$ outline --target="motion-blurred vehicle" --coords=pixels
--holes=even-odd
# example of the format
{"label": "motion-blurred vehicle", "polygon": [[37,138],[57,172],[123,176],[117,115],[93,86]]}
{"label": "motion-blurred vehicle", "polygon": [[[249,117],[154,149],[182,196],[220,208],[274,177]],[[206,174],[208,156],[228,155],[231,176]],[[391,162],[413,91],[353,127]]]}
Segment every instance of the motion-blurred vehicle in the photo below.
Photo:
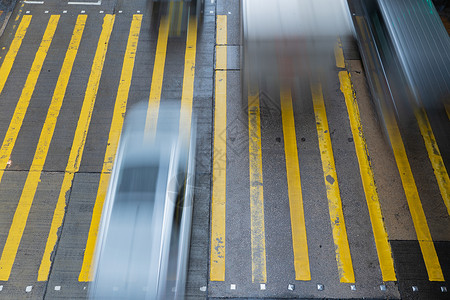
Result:
{"label": "motion-blurred vehicle", "polygon": [[241,72],[243,99],[247,101],[247,86],[267,81],[290,87],[295,80],[309,80],[313,76],[315,81],[326,75],[335,65],[333,50],[340,36],[353,36],[353,29],[350,14],[346,0],[241,0]]}
{"label": "motion-blurred vehicle", "polygon": [[190,239],[193,201],[195,145],[195,121],[190,130],[183,129],[184,136],[179,135],[179,127],[180,121],[190,125],[189,116],[180,115],[180,107],[161,103],[156,136],[146,133],[144,129],[145,125],[147,105],[139,105],[133,108],[126,117],[124,131],[121,137],[104,205],[97,241],[94,262],[94,279],[89,288],[90,299],[183,299],[185,287]]}
{"label": "motion-blurred vehicle", "polygon": [[435,134],[441,137],[440,142],[449,145],[449,118],[444,109],[450,110],[450,38],[431,0],[352,0],[352,5],[357,9],[361,10],[355,18],[355,25],[358,35],[358,42],[370,88],[383,126],[386,132],[386,118],[391,115],[396,118],[405,129],[415,120],[414,112],[422,109],[426,110]]}
{"label": "motion-blurred vehicle", "polygon": [[168,17],[169,27],[169,37],[185,37],[188,28],[189,18],[196,18],[198,23],[201,18],[203,14],[204,8],[204,0],[152,0],[154,7],[158,10],[160,15],[163,16]]}

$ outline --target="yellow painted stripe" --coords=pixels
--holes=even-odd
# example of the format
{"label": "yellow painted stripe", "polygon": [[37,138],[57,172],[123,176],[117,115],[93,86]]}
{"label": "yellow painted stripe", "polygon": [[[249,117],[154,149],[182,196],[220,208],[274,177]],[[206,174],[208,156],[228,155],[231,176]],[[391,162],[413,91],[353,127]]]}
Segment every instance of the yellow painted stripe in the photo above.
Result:
{"label": "yellow painted stripe", "polygon": [[444,103],[446,113],[449,120],[450,120],[450,104],[445,103],[445,105]]}
{"label": "yellow painted stripe", "polygon": [[[381,107],[384,112],[386,127],[403,186],[415,229],[430,281],[444,281],[444,278],[426,219],[415,182],[406,153],[406,151],[393,113],[385,107]],[[381,85],[375,73],[374,75],[374,82],[377,89],[381,91]],[[383,105],[384,101],[379,101]]]}
{"label": "yellow painted stripe", "polygon": [[249,147],[250,188],[251,227],[252,268],[252,282],[257,283],[264,283],[267,281],[266,268],[265,238],[264,214],[263,191],[262,158],[261,143],[260,110],[258,88],[250,86],[248,96]]}
{"label": "yellow painted stripe", "polygon": [[434,135],[426,113],[423,108],[415,110],[415,115],[418,122],[421,134],[424,140],[430,161],[432,165],[437,182],[444,202],[447,208],[448,213],[450,216],[450,180],[447,171],[440,153],[439,148]]}
{"label": "yellow painted stripe", "polygon": [[354,274],[349,246],[343,213],[334,159],[330,136],[323,97],[321,84],[317,83],[311,85],[311,89],[313,100],[316,123],[323,170],[329,207],[330,218],[332,229],[339,275],[341,282],[351,283],[355,282]]}
{"label": "yellow painted stripe", "polygon": [[[39,180],[41,171],[43,166],[51,138],[48,134],[47,130],[52,130],[57,117],[50,112],[47,118],[40,138],[38,147],[20,199],[16,210],[2,254],[0,261],[0,279],[5,281],[9,279],[10,274],[21,239]],[[22,123],[44,61],[49,48],[59,20],[59,16],[52,15],[49,21],[40,46],[37,53],[20,98],[18,103],[12,120],[1,149],[1,161],[6,163],[9,158]],[[59,104],[51,102],[55,107]],[[3,174],[3,169],[0,174],[0,179]]]}
{"label": "yellow painted stripe", "polygon": [[343,53],[342,44],[340,39],[338,39],[337,44],[336,44],[334,49],[336,65],[339,68],[345,68],[345,62]]}
{"label": "yellow painted stripe", "polygon": [[103,29],[99,41],[91,71],[83,104],[77,126],[63,181],[54,213],[49,234],[41,263],[40,269],[38,275],[38,281],[47,280],[51,263],[50,258],[50,254],[53,250],[57,241],[57,230],[61,227],[65,213],[66,205],[66,195],[69,191],[71,187],[74,175],[79,169],[82,157],[85,142],[92,112],[95,101],[104,60],[114,20],[114,16],[107,14],[104,18]]}
{"label": "yellow painted stripe", "polygon": [[197,31],[197,19],[194,17],[189,18],[185,55],[184,72],[181,103],[181,112],[180,116],[186,116],[181,120],[179,130],[181,138],[182,137],[190,136],[191,120],[192,115],[193,97],[194,89],[195,67],[196,53]]}
{"label": "yellow painted stripe", "polygon": [[295,277],[296,280],[311,280],[306,230],[301,184],[298,156],[294,117],[291,92],[290,88],[282,88],[280,93],[281,101],[281,107],[286,163],[288,190],[293,245]]}
{"label": "yellow painted stripe", "polygon": [[38,78],[49,47],[58,23],[59,16],[52,15],[49,21],[41,43],[37,52],[23,89],[15,110],[7,132],[0,150],[0,182],[6,167],[16,140],[16,139],[21,127]]}
{"label": "yellow painted stripe", "polygon": [[0,95],[2,92],[5,84],[8,77],[17,54],[22,43],[24,37],[29,26],[32,16],[30,15],[25,15],[22,19],[16,32],[15,36],[5,57],[1,67],[0,68]]}
{"label": "yellow painted stripe", "polygon": [[226,69],[227,50],[227,46],[225,45],[216,45],[216,58],[215,69],[217,70],[221,70]]}
{"label": "yellow painted stripe", "polygon": [[[31,206],[40,177],[43,166],[45,162],[50,144],[65,94],[67,85],[69,80],[73,65],[84,28],[87,15],[80,15],[78,18],[62,67],[48,112],[33,161],[30,171],[35,171],[29,173],[19,203],[29,203]],[[26,221],[27,215],[23,215]]]}
{"label": "yellow painted stripe", "polygon": [[[74,175],[74,169],[78,170],[81,159],[77,162],[72,161],[74,160],[69,160],[68,166],[66,167],[66,171],[54,213],[50,230],[38,274],[38,281],[46,281],[48,278],[51,265],[51,261],[50,257],[54,247],[57,241],[58,237],[57,233],[59,228],[62,224],[64,216],[66,199],[66,194],[70,188]],[[80,25],[84,27],[86,20],[87,16],[83,15],[79,15],[75,29],[74,33]],[[74,146],[70,155],[73,159],[74,153],[77,153],[78,149]],[[77,145],[83,147],[84,143],[80,143]],[[70,46],[69,49],[73,49]],[[78,166],[75,165],[78,163]],[[74,143],[75,146],[75,140]]]}
{"label": "yellow painted stripe", "polygon": [[153,137],[156,132],[157,121],[158,117],[160,100],[161,95],[164,71],[166,55],[168,37],[169,31],[169,21],[171,17],[171,11],[169,11],[169,16],[161,18],[158,36],[157,46],[156,51],[153,71],[151,85],[148,108],[146,117],[145,134],[147,136]]}
{"label": "yellow painted stripe", "polygon": [[226,69],[227,53],[227,16],[225,15],[218,15],[217,18],[217,29],[216,44],[217,42],[216,49],[216,61],[215,68],[218,69]]}
{"label": "yellow painted stripe", "polygon": [[[215,71],[215,97],[214,120],[214,142],[213,165],[212,197],[211,210],[211,247],[210,270],[210,281],[225,281],[226,229],[226,150],[226,133],[227,111],[226,97],[227,87],[227,70]],[[222,28],[224,22],[226,23],[226,16],[217,16],[217,29]],[[226,56],[217,57],[216,64],[219,62],[226,67]],[[226,35],[220,40],[226,40],[227,31],[217,30],[217,35]]]}
{"label": "yellow painted stripe", "polygon": [[417,236],[421,249],[430,281],[444,281],[443,275],[429,229],[419,196],[412,172],[408,160],[398,127],[387,126],[391,143],[405,192]]}
{"label": "yellow painted stripe", "polygon": [[368,207],[370,217],[379,261],[383,279],[383,281],[397,281],[396,277],[392,255],[387,233],[385,228],[378,195],[374,179],[373,171],[369,159],[369,155],[361,123],[359,110],[354,93],[351,81],[350,74],[346,71],[340,71],[339,75],[341,90],[344,95],[347,108],[354,142],[360,170],[361,177]]}
{"label": "yellow painted stripe", "polygon": [[117,94],[109,135],[107,146],[96,199],[93,210],[89,233],[87,241],[81,270],[79,276],[79,281],[91,281],[93,278],[93,267],[92,269],[93,258],[101,216],[113,165],[123,125],[124,119],[135,60],[136,53],[139,36],[142,20],[142,15],[134,15],[131,25],[125,54],[124,58],[122,71]]}
{"label": "yellow painted stripe", "polygon": [[226,45],[227,43],[227,15],[217,15],[217,27],[216,44],[221,45]]}

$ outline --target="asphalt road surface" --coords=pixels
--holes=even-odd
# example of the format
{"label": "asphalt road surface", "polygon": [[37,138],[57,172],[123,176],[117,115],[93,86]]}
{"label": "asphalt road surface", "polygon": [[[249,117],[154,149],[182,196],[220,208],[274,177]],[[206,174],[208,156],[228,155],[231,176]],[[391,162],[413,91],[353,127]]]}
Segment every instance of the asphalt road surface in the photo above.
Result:
{"label": "asphalt road surface", "polygon": [[355,42],[343,40],[336,48],[336,67],[327,81],[297,84],[292,90],[278,90],[270,82],[251,90],[248,105],[242,100],[239,55],[239,0],[207,0],[202,18],[197,23],[193,17],[187,27],[169,28],[168,22],[152,9],[151,1],[138,0],[18,1],[0,40],[0,136],[0,299],[85,299],[91,278],[90,271],[98,224],[118,141],[127,109],[137,102],[147,101],[151,110],[161,101],[191,104],[198,121],[195,199],[186,299],[255,298],[316,298],[449,299],[450,285],[450,185],[448,176],[450,149],[428,152],[430,130],[422,130],[426,123],[413,121],[406,132],[402,127],[395,138],[382,135]]}

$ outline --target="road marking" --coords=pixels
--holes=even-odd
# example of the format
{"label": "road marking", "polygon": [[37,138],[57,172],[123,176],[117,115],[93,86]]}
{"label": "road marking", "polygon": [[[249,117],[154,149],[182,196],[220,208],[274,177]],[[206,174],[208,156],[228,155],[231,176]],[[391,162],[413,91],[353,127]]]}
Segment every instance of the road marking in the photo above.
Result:
{"label": "road marking", "polygon": [[264,215],[263,190],[262,160],[261,141],[260,114],[259,93],[259,88],[254,86],[249,86],[248,97],[249,146],[250,196],[251,222],[251,237],[252,259],[252,282],[257,283],[264,283],[267,281],[266,268],[265,238]]}
{"label": "road marking", "polygon": [[299,166],[297,144],[291,90],[285,87],[280,91],[282,120],[284,139],[284,143],[286,163],[288,189],[290,213],[294,258],[295,280],[311,280],[306,230],[303,203]]}
{"label": "road marking", "polygon": [[44,1],[23,1],[24,3],[29,4],[44,4]]}
{"label": "road marking", "polygon": [[[45,158],[44,149],[38,148],[27,178],[27,180],[17,207],[14,216],[2,254],[0,261],[0,280],[7,281],[9,277],[26,223],[28,215],[41,172],[35,172],[34,168],[38,169],[42,169]],[[41,43],[37,52],[29,74],[6,135],[0,152],[1,164],[4,167],[9,159],[24,118],[43,64],[58,24],[59,19],[59,15],[51,15]],[[43,139],[38,146],[44,147],[41,143],[48,143],[51,141],[45,141],[45,136]],[[4,171],[4,170],[0,170],[0,181]]]}
{"label": "road marking", "polygon": [[192,115],[193,97],[194,89],[195,67],[196,53],[197,31],[197,22],[196,18],[189,18],[187,37],[186,43],[185,58],[183,81],[181,104],[181,111],[180,116],[184,116],[188,118],[182,120],[186,122],[180,122],[179,128],[179,132],[181,137],[185,137],[190,136],[191,122]]}
{"label": "road marking", "polygon": [[[58,16],[51,16],[46,30],[32,65],[14,113],[9,127],[0,150],[0,183],[4,172],[7,165],[18,134],[21,127],[38,78],[49,47],[59,18]],[[29,16],[24,16],[20,26],[24,26],[23,30],[26,30],[25,25],[27,28],[31,17],[24,23],[25,17]],[[14,59],[10,62],[12,63]]]}
{"label": "road marking", "polygon": [[[15,59],[21,45],[23,39],[29,26],[32,16],[30,15],[25,15],[22,19],[16,32],[15,36],[5,57],[1,67],[0,68],[0,96],[10,72]],[[0,162],[0,167],[2,168],[3,164]],[[1,174],[0,179],[1,181]]]}
{"label": "road marking", "polygon": [[[29,201],[33,201],[34,194],[40,179],[40,175],[46,159],[48,150],[55,128],[58,116],[64,97],[72,69],[81,39],[86,21],[86,16],[79,16],[65,57],[52,99],[44,126],[34,159],[23,190],[28,192],[27,195],[22,194],[22,197],[32,197]],[[50,269],[50,252],[54,249],[47,249],[47,246],[44,253],[48,255],[48,265],[43,268],[48,270],[47,271],[44,279],[42,279],[42,271],[43,265],[40,266],[38,276],[38,281],[47,280],[48,272]],[[38,174],[32,174],[31,171],[38,171]]]}
{"label": "road marking", "polygon": [[[19,206],[23,203],[28,203],[30,209],[40,178],[41,173],[45,162],[50,144],[53,135],[57,120],[62,104],[74,61],[77,53],[78,48],[84,28],[85,21],[79,18],[71,39],[70,44],[63,63],[53,96],[41,134],[35,155],[19,202]],[[26,223],[28,212],[21,211],[24,223]],[[20,243],[21,233],[18,239],[18,243]]]}
{"label": "road marking", "polygon": [[133,15],[126,50],[124,57],[122,70],[118,88],[114,110],[106,150],[96,198],[93,210],[91,222],[87,241],[81,270],[79,276],[79,281],[92,281],[94,276],[94,271],[92,267],[100,221],[104,202],[119,141],[122,130],[133,71],[139,36],[142,20],[142,15]]}
{"label": "road marking", "polygon": [[[73,142],[60,193],[58,199],[52,222],[49,236],[46,247],[49,251],[53,251],[57,240],[56,232],[61,227],[65,212],[66,204],[66,194],[70,189],[74,175],[79,169],[90,120],[95,100],[104,60],[105,57],[110,35],[114,21],[114,16],[110,15],[106,15],[104,19],[103,29],[101,33],[88,84]],[[42,272],[40,276],[49,277],[47,271],[47,276]]]}
{"label": "road marking", "polygon": [[343,54],[342,45],[341,41],[339,38],[335,46],[334,51],[336,63],[336,67],[341,68],[345,68],[345,62]]}
{"label": "road marking", "polygon": [[392,253],[384,223],[378,195],[374,179],[373,171],[369,159],[369,155],[360,118],[359,110],[351,81],[350,74],[346,71],[340,71],[339,75],[341,90],[344,95],[346,104],[354,142],[359,165],[360,172],[369,212],[381,271],[384,282],[389,281],[397,281],[396,277]]}
{"label": "road marking", "polygon": [[335,247],[337,264],[339,273],[340,281],[348,283],[354,283],[355,279],[344,219],[340,194],[332,147],[322,90],[321,83],[311,84],[311,89],[317,129],[320,150],[325,183],[329,207],[329,211]]}
{"label": "road marking", "polygon": [[161,95],[164,71],[167,47],[168,36],[169,30],[169,21],[172,14],[172,10],[169,10],[169,16],[161,18],[159,30],[154,64],[151,85],[148,108],[147,111],[145,127],[145,136],[152,138],[155,135],[159,110],[160,99]]}
{"label": "road marking", "polygon": [[[210,270],[210,281],[225,281],[226,229],[226,133],[227,111],[226,96],[227,88],[226,55],[217,56],[217,45],[216,48],[216,68],[218,64],[222,65],[223,70],[215,70],[215,97],[214,120],[214,141],[212,193],[211,212],[211,247]],[[227,15],[217,15],[217,30],[216,43],[227,44]]]}
{"label": "road marking", "polygon": [[439,148],[434,135],[425,110],[422,108],[420,109],[416,109],[414,113],[418,123],[422,137],[423,137],[430,161],[432,165],[437,182],[444,202],[447,208],[447,211],[450,216],[450,180],[447,171],[440,153]]}
{"label": "road marking", "polygon": [[[390,110],[385,107],[384,101],[380,101],[385,118],[386,127],[402,183],[417,236],[424,260],[428,275],[430,281],[444,281],[444,278],[426,219],[415,182],[407,156],[406,152],[395,117]],[[381,90],[381,85],[375,73],[373,76],[376,89]]]}

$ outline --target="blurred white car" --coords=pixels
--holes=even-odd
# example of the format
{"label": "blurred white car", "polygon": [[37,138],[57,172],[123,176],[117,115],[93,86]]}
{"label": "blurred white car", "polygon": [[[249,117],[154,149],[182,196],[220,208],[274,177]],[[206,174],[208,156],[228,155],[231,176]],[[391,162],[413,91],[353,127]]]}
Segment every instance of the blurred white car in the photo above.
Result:
{"label": "blurred white car", "polygon": [[133,108],[126,117],[124,130],[119,145],[107,195],[105,199],[101,222],[97,240],[94,268],[95,276],[90,288],[89,295],[91,299],[182,299],[184,294],[187,270],[192,216],[195,156],[195,125],[186,136],[178,136],[180,118],[183,122],[188,116],[180,116],[180,107],[161,103],[159,114],[159,121],[155,138],[149,138],[144,131],[147,105],[139,105]]}
{"label": "blurred white car", "polygon": [[252,85],[266,81],[290,86],[296,79],[307,79],[313,76],[317,77],[324,76],[330,69],[335,67],[335,61],[333,55],[333,50],[340,36],[354,36],[354,30],[346,0],[241,0],[241,73],[244,101],[246,101],[248,84]]}

